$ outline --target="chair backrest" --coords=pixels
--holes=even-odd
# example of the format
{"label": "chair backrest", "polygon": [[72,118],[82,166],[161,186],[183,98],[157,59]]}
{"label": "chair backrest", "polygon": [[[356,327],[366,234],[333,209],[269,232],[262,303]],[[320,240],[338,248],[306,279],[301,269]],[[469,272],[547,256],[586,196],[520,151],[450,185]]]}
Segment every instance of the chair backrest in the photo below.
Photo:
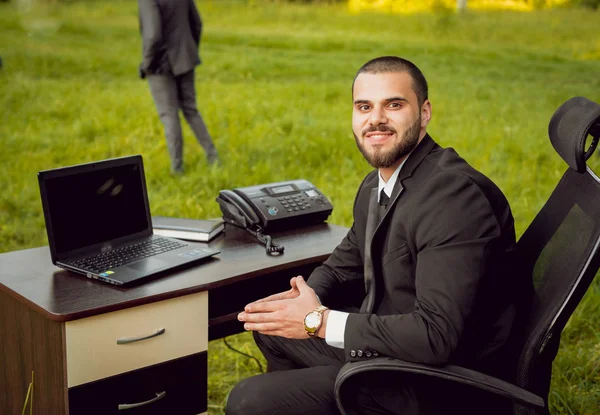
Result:
{"label": "chair backrest", "polygon": [[[521,351],[515,379],[516,384],[541,396],[547,401],[551,377],[552,363],[557,353],[561,334],[568,320],[593,280],[600,265],[600,179],[585,163],[594,151],[600,137],[600,105],[582,97],[576,97],[567,101],[554,113],[549,125],[549,136],[554,148],[569,166],[548,200],[517,243],[516,253],[522,271],[533,279],[533,299],[528,320],[524,328],[521,344]],[[593,138],[587,152],[585,149],[589,136]]]}

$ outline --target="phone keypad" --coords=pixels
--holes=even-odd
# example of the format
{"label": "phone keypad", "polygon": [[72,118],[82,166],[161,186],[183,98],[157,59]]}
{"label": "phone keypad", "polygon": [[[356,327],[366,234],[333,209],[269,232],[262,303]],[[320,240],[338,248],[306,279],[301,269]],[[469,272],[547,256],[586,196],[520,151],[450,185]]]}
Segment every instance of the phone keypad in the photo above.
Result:
{"label": "phone keypad", "polygon": [[311,208],[311,205],[307,199],[302,195],[292,195],[279,197],[277,199],[282,205],[286,210],[288,212],[292,212],[296,211],[305,210]]}

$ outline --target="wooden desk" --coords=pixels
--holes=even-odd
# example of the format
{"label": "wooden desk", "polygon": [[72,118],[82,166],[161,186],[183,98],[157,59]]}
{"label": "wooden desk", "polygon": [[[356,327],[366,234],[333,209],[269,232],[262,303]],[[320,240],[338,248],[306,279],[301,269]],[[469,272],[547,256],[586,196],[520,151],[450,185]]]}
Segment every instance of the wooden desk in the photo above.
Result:
{"label": "wooden desk", "polygon": [[[243,331],[235,316],[249,301],[289,288],[289,279],[297,274],[306,276],[328,256],[346,234],[348,229],[334,225],[323,224],[297,230],[273,234],[275,241],[285,246],[284,256],[268,257],[263,247],[257,244],[249,233],[229,226],[223,235],[210,242],[209,246],[219,248],[222,253],[207,262],[127,288],[110,285],[59,269],[51,264],[48,246],[0,254],[0,413],[13,415],[21,412],[33,370],[34,374],[34,414],[177,414],[181,415],[207,412],[207,349],[209,340]],[[149,334],[163,328],[164,333],[145,340],[118,345],[116,340]],[[160,397],[146,406],[120,411],[118,405],[144,402]]]}

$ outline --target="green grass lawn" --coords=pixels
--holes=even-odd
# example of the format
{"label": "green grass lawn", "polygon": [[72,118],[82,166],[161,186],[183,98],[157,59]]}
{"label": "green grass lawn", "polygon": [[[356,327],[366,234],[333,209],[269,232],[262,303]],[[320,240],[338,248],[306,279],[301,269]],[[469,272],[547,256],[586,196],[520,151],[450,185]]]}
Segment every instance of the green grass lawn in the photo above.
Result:
{"label": "green grass lawn", "polygon": [[[141,46],[138,30],[136,1],[90,1],[46,8],[26,9],[0,2],[0,56],[4,62],[0,80],[0,253],[47,244],[36,175],[39,170],[138,153],[143,154],[152,214],[203,218],[221,215],[214,199],[219,189],[305,177],[322,190],[336,206],[329,222],[350,226],[353,196],[364,175],[370,170],[355,147],[351,131],[351,82],[358,67],[375,56],[393,54],[413,60],[428,77],[434,116],[429,131],[440,144],[455,147],[460,154],[497,183],[511,202],[519,236],[539,209],[566,167],[548,143],[547,124],[556,107],[577,94],[600,102],[600,13],[587,10],[548,10],[531,13],[501,12],[470,12],[460,17],[448,12],[415,15],[349,14],[343,5],[304,6],[256,1],[204,1],[198,3],[205,24],[201,52],[204,63],[197,71],[197,93],[202,113],[224,162],[220,168],[209,168],[198,144],[185,126],[185,176],[174,178],[169,173],[169,161],[161,127],[146,83],[136,78]],[[600,285],[597,279],[566,328],[555,365],[550,401],[552,414],[600,414]],[[238,380],[259,372],[256,362],[228,350],[221,340],[209,345],[209,414],[222,414],[228,391]],[[228,338],[231,345],[262,359],[248,333]],[[600,171],[600,156],[594,156],[591,165]]]}

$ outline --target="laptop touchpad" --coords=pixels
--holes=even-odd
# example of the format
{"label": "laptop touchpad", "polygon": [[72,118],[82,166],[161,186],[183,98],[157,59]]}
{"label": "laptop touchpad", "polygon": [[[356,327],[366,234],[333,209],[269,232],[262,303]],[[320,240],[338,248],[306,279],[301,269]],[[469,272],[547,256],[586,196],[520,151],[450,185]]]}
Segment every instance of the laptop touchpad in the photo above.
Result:
{"label": "laptop touchpad", "polygon": [[155,258],[147,258],[143,260],[126,266],[129,268],[144,272],[147,272],[162,268],[170,264],[169,263]]}

